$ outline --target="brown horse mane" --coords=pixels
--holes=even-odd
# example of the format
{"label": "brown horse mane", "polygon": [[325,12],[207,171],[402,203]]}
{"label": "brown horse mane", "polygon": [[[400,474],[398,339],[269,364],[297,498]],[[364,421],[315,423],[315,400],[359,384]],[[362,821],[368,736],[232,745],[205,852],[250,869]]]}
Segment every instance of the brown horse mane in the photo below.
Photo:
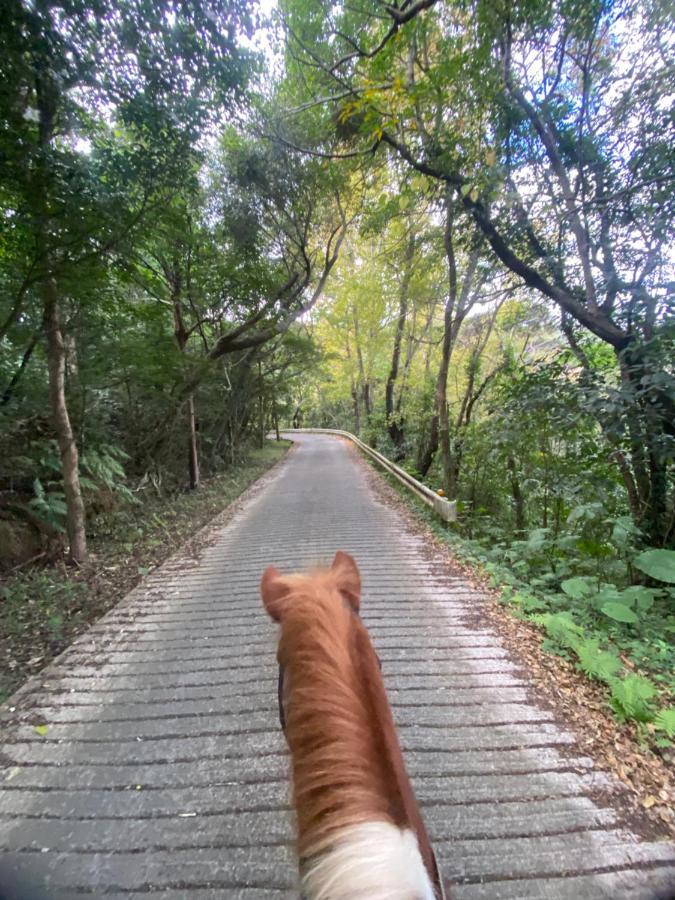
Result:
{"label": "brown horse mane", "polygon": [[328,848],[338,830],[364,822],[387,822],[414,830],[429,874],[436,871],[431,846],[409,782],[375,652],[366,629],[354,611],[359,599],[347,601],[338,584],[339,574],[330,568],[307,576],[278,576],[277,589],[284,597],[278,658],[283,667],[289,702],[286,711],[286,734],[292,755],[294,805],[297,812],[299,857],[307,860]]}

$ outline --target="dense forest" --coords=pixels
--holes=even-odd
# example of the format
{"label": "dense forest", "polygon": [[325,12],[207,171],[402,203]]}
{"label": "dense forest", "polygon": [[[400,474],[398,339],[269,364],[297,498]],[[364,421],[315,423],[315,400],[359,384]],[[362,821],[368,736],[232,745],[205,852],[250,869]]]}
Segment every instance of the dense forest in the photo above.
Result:
{"label": "dense forest", "polygon": [[[242,0],[57,2],[9,0],[0,23],[0,201],[3,213],[0,258],[0,562],[6,569],[63,558],[86,568],[90,528],[103,510],[199,489],[203,478],[236,469],[271,428],[322,426],[353,431],[459,505],[459,522],[447,538],[504,586],[503,600],[544,627],[551,648],[577,661],[589,675],[610,684],[615,711],[675,734],[673,711],[654,712],[657,694],[672,691],[675,563],[675,335],[672,298],[674,33],[663,0],[519,0],[283,1],[266,11]],[[617,673],[626,663],[640,672],[618,681]]]}

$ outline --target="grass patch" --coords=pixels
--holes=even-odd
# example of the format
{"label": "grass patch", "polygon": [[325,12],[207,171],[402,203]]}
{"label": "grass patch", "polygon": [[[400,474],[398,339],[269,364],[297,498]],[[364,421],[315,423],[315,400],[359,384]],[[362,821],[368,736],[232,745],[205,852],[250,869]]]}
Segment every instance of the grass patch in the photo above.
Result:
{"label": "grass patch", "polygon": [[251,451],[246,459],[237,466],[205,481],[199,491],[160,496],[153,489],[145,489],[136,504],[128,504],[97,517],[89,523],[89,546],[92,563],[85,569],[69,568],[62,564],[27,569],[0,580],[0,703],[4,700],[32,674],[38,671],[71,643],[76,636],[113,606],[145,575],[168,557],[235,499],[287,452],[291,441],[268,441],[263,448]]}

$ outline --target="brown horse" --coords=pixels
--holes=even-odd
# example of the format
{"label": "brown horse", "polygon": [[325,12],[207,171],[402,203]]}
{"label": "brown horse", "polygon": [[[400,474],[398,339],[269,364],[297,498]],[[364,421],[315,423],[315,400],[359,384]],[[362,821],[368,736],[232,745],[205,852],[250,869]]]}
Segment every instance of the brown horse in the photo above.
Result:
{"label": "brown horse", "polygon": [[297,816],[298,846],[303,895],[309,900],[439,900],[444,896],[431,845],[408,778],[380,672],[379,661],[359,616],[360,576],[356,563],[348,554],[338,551],[331,567],[308,574],[285,576],[270,566],[262,576],[261,593],[267,613],[282,626],[277,659],[280,666],[280,714],[292,756],[293,800]]}

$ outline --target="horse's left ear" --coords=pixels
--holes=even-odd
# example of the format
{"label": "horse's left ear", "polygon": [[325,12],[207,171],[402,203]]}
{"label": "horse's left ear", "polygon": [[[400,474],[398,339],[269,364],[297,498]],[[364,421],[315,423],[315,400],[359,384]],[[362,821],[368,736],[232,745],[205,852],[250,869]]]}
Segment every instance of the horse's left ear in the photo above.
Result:
{"label": "horse's left ear", "polygon": [[349,602],[356,613],[360,610],[361,580],[359,571],[356,563],[352,556],[342,551],[337,551],[331,566],[331,570],[335,573],[337,586],[340,591]]}
{"label": "horse's left ear", "polygon": [[260,587],[261,595],[265,608],[271,618],[278,622],[281,620],[284,604],[284,598],[288,591],[281,580],[282,576],[280,571],[273,566],[269,566],[262,575]]}

